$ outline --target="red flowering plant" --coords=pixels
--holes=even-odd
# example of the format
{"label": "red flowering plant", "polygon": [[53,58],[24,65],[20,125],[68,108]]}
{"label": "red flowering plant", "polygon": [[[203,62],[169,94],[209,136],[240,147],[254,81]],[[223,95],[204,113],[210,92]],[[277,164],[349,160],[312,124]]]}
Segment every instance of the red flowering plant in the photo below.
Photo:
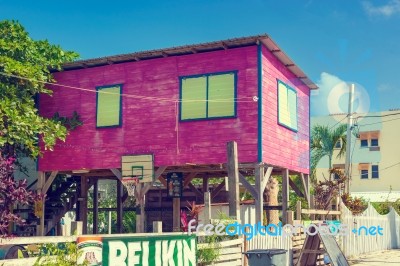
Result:
{"label": "red flowering plant", "polygon": [[191,220],[195,220],[197,222],[195,223],[196,225],[199,221],[199,215],[203,209],[204,207],[200,205],[197,205],[194,201],[192,202],[186,202],[188,203],[187,210],[188,208],[188,213],[185,213],[187,212],[181,210],[181,225],[182,223],[181,229],[185,232],[189,231],[188,230],[188,224]]}
{"label": "red flowering plant", "polygon": [[15,158],[13,157],[4,158],[0,152],[0,237],[5,237],[10,236],[9,231],[9,227],[11,223],[21,226],[25,225],[26,221],[22,217],[17,214],[13,214],[12,208],[15,204],[30,205],[39,200],[43,200],[43,195],[39,195],[31,191],[27,191],[27,183],[26,179],[15,181],[13,175]]}

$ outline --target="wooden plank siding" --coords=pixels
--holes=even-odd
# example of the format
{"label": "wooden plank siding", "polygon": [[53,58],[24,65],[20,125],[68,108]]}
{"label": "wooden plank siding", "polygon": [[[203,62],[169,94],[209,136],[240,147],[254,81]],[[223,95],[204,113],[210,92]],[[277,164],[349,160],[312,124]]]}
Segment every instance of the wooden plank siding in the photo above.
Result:
{"label": "wooden plank siding", "polygon": [[[288,68],[284,65],[264,46],[262,46],[261,54],[262,72],[262,149],[262,160],[267,163],[294,171],[307,174],[309,173],[309,104],[310,89],[291,73]],[[297,111],[298,131],[295,132],[278,124],[277,78],[297,91]]]}
{"label": "wooden plank siding", "polygon": [[[43,157],[39,161],[39,171],[67,171],[81,169],[102,169],[121,168],[121,155],[154,153],[155,166],[166,165],[183,165],[187,163],[204,164],[226,163],[226,142],[234,140],[238,142],[239,162],[257,162],[257,103],[252,101],[252,97],[257,95],[257,46],[245,47],[225,50],[123,63],[55,73],[55,79],[60,84],[90,90],[85,91],[59,86],[52,86],[53,96],[40,95],[40,113],[47,117],[52,117],[56,111],[62,116],[70,116],[76,110],[84,124],[70,132],[65,143],[58,142],[53,152],[45,151]],[[237,97],[242,100],[237,103],[237,118],[191,121],[178,121],[179,107],[174,101],[179,100],[179,77],[225,71],[237,71]],[[137,96],[122,97],[122,126],[113,128],[96,128],[96,86],[114,85],[112,84],[122,84],[122,93]]]}

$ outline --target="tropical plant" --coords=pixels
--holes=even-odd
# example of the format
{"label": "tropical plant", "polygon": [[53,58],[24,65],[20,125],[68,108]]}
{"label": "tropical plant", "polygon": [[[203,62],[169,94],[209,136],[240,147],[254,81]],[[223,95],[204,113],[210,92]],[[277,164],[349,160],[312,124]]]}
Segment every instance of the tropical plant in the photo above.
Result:
{"label": "tropical plant", "polygon": [[341,158],[345,154],[346,150],[346,137],[345,133],[347,129],[347,125],[341,124],[335,128],[331,128],[327,126],[320,125],[316,125],[312,128],[311,135],[311,142],[310,146],[311,152],[311,177],[313,182],[316,183],[316,168],[321,159],[327,156],[329,165],[328,169],[332,169],[332,163],[333,155],[335,148],[336,144],[340,141],[341,145],[337,158]]}
{"label": "tropical plant", "polygon": [[46,83],[54,81],[50,69],[61,69],[61,65],[66,62],[76,59],[78,55],[74,52],[64,51],[59,46],[50,44],[47,40],[36,41],[30,38],[28,32],[24,29],[22,25],[14,21],[0,21],[0,142],[0,148],[4,156],[7,155],[15,156],[18,152],[34,158],[40,154],[41,145],[38,145],[40,137],[45,149],[52,149],[58,139],[65,140],[67,133],[67,129],[58,121],[40,116],[38,112],[35,100],[39,94],[50,94],[53,92],[46,87]]}
{"label": "tropical plant", "polygon": [[89,264],[86,261],[82,264],[77,264],[78,257],[82,254],[82,251],[78,249],[77,244],[73,242],[69,243],[65,243],[55,244],[51,243],[47,244],[43,244],[39,246],[39,252],[38,257],[34,265],[35,266],[74,266],[78,265],[81,266],[85,266]]}
{"label": "tropical plant", "polygon": [[42,199],[42,196],[36,194],[31,191],[26,191],[27,184],[26,180],[15,181],[13,177],[13,172],[14,168],[13,164],[15,159],[11,157],[6,159],[2,157],[0,152],[0,237],[3,237],[9,235],[9,226],[13,223],[19,226],[23,226],[25,224],[25,220],[21,218],[21,216],[17,214],[14,214],[11,207],[15,204],[20,204],[25,205],[32,204],[36,201]]}

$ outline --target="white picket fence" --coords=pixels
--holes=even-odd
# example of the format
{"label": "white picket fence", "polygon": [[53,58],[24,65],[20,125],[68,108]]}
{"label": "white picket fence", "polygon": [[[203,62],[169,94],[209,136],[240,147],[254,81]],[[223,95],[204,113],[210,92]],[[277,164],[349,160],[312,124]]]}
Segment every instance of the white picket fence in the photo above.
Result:
{"label": "white picket fence", "polygon": [[362,230],[360,235],[350,232],[349,236],[344,236],[340,238],[340,245],[346,257],[351,257],[370,252],[400,248],[400,217],[392,207],[390,211],[387,215],[379,215],[372,205],[369,205],[367,209],[360,215],[354,215],[342,204],[341,208],[342,214],[341,219],[342,223],[347,225],[351,228],[360,228],[362,225],[368,228],[372,226],[379,226],[383,228],[383,235],[366,235],[364,229]]}

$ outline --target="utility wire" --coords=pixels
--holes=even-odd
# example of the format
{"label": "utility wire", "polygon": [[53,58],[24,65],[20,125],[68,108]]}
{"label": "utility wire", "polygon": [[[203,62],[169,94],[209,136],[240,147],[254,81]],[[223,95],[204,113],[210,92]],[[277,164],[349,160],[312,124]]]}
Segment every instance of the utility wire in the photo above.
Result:
{"label": "utility wire", "polygon": [[[104,94],[117,95],[125,97],[139,99],[144,100],[164,102],[202,102],[233,102],[231,101],[238,102],[255,102],[256,100],[252,97],[248,96],[248,97],[235,98],[215,100],[186,100],[166,98],[148,96],[144,96],[138,95],[109,92],[104,91],[100,93]],[[89,89],[73,86],[52,82],[41,81],[17,75],[0,72],[0,75],[26,80],[32,82],[36,82],[48,85],[66,88],[82,91],[94,93],[98,93],[98,91],[91,89]],[[242,99],[250,99],[252,100],[239,100]]]}

